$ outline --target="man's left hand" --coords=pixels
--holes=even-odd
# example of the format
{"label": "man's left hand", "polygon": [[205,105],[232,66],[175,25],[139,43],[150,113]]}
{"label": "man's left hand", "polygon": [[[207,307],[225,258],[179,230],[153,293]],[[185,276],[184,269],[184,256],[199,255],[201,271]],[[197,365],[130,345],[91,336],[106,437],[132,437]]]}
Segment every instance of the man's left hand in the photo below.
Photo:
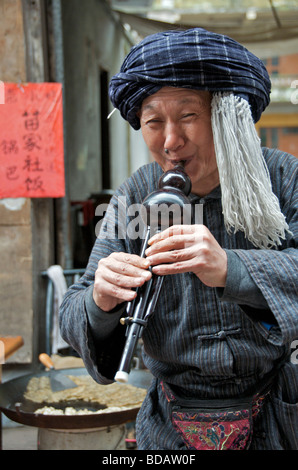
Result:
{"label": "man's left hand", "polygon": [[153,274],[164,275],[188,272],[192,272],[206,285],[210,287],[224,287],[226,283],[227,273],[227,254],[221,247],[205,225],[175,225],[153,236],[149,241],[150,246],[146,251],[146,255],[152,267]]}

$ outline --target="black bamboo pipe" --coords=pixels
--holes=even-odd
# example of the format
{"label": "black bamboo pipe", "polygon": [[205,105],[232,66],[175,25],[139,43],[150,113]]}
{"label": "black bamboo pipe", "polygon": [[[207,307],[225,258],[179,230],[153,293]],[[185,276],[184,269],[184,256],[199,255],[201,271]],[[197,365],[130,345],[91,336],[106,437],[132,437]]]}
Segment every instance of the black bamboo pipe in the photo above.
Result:
{"label": "black bamboo pipe", "polygon": [[[143,202],[147,227],[147,231],[145,239],[142,246],[140,256],[145,257],[145,251],[148,245],[148,240],[156,233],[162,229],[162,224],[167,217],[168,227],[177,224],[182,224],[186,218],[189,222],[191,215],[191,208],[188,197],[191,190],[191,183],[190,179],[183,169],[183,162],[179,162],[173,169],[166,172],[161,176],[158,185],[158,189],[147,196]],[[119,366],[115,376],[115,381],[125,383],[127,382],[133,356],[137,343],[142,334],[143,330],[147,325],[149,317],[153,314],[161,289],[164,277],[152,274],[152,278],[143,285],[137,292],[137,296],[134,301],[128,304],[125,317],[120,320],[122,323],[127,325],[126,338],[125,344]]]}

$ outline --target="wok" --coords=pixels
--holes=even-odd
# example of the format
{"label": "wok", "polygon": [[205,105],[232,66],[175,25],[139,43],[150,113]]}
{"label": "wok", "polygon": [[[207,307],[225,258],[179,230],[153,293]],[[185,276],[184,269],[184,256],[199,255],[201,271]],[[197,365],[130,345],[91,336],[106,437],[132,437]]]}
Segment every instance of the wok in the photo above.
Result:
{"label": "wok", "polygon": [[[70,415],[49,415],[37,414],[34,412],[40,405],[26,402],[24,396],[28,383],[32,378],[46,376],[48,372],[44,371],[39,373],[22,376],[4,383],[0,384],[0,412],[2,412],[10,419],[21,424],[40,428],[59,429],[84,429],[104,427],[122,424],[130,421],[134,421],[139,410],[139,406],[126,410],[100,414]],[[129,383],[142,388],[147,388],[152,377],[147,371],[138,370],[140,371],[132,371]],[[88,374],[85,368],[73,368],[56,371],[60,373],[63,372],[67,375],[79,376]],[[92,404],[85,403],[84,408],[92,408]],[[67,405],[75,408],[74,404]]]}

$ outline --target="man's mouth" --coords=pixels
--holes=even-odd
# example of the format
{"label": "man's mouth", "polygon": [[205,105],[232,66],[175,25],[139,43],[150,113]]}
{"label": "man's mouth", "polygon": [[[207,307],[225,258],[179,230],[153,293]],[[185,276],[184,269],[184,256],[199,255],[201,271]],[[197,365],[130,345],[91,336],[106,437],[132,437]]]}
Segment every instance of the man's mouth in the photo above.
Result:
{"label": "man's mouth", "polygon": [[172,160],[169,162],[173,167],[180,166],[184,168],[190,161],[190,157],[189,159],[182,159]]}

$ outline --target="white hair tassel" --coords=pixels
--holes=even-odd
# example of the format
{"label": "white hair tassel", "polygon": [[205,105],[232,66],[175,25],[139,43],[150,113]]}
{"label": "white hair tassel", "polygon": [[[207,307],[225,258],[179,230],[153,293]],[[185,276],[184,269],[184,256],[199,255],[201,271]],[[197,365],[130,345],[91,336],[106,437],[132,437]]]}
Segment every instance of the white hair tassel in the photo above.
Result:
{"label": "white hair tassel", "polygon": [[280,240],[285,238],[285,233],[289,228],[281,211],[277,197],[273,193],[268,169],[262,153],[261,144],[255,128],[248,102],[244,99],[236,96],[231,93],[215,93],[212,100],[212,123],[214,142],[221,187],[223,212],[226,228],[230,234],[231,230],[244,232],[245,236],[254,246],[264,249],[275,247],[281,244]]}

